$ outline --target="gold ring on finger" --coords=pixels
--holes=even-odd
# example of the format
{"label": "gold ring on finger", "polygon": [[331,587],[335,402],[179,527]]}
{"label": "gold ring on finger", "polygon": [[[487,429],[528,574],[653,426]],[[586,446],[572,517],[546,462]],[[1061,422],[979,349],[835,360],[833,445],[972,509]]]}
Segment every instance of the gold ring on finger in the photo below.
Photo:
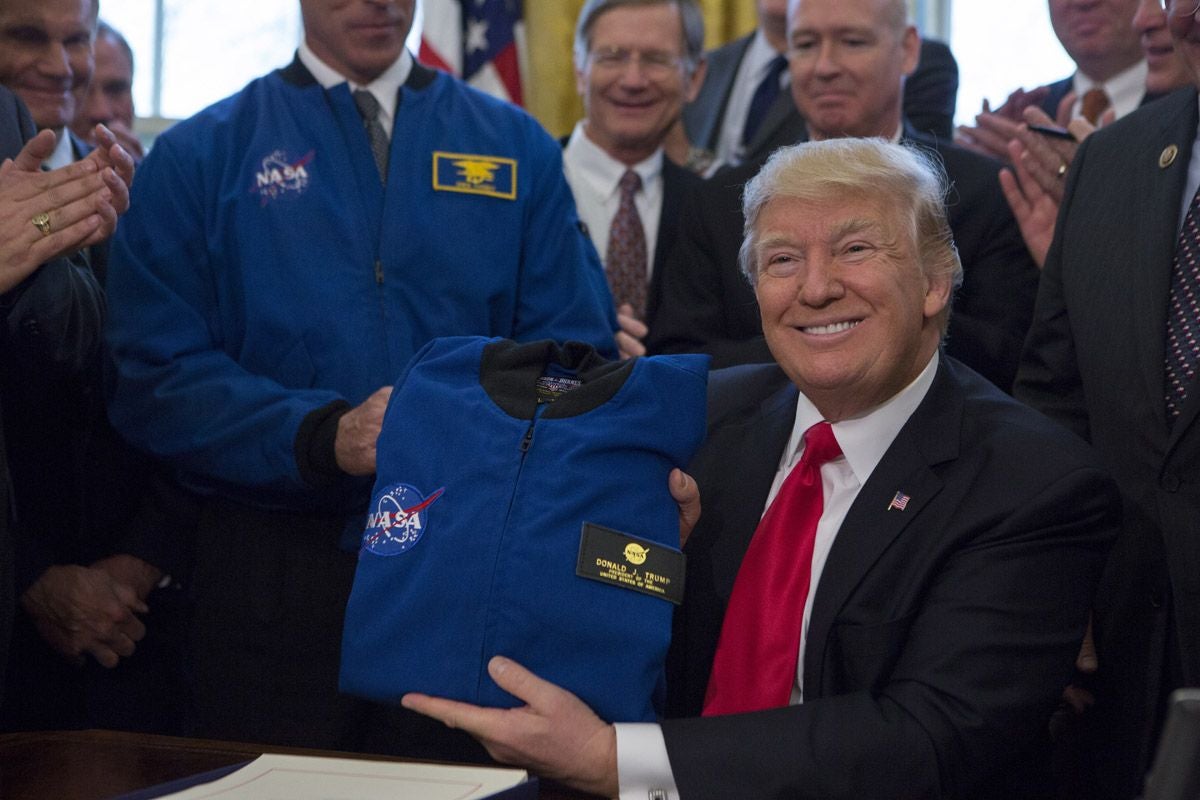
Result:
{"label": "gold ring on finger", "polygon": [[52,231],[50,220],[50,216],[48,212],[42,212],[32,217],[31,222],[41,233],[44,237],[50,235]]}

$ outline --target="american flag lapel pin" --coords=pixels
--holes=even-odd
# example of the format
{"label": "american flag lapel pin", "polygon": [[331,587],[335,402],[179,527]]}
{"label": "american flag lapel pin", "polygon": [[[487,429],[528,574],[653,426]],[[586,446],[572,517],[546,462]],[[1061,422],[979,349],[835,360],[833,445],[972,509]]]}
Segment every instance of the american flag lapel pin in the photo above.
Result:
{"label": "american flag lapel pin", "polygon": [[910,499],[910,497],[902,492],[897,491],[885,510],[890,511],[894,509],[904,511]]}

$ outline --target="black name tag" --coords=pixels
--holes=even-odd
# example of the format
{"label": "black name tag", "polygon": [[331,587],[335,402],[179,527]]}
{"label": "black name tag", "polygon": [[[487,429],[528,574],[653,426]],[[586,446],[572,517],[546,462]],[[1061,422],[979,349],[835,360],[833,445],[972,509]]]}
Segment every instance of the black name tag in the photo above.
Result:
{"label": "black name tag", "polygon": [[664,599],[678,605],[682,603],[686,557],[679,551],[605,527],[585,522],[582,527],[581,539],[576,572],[579,576]]}

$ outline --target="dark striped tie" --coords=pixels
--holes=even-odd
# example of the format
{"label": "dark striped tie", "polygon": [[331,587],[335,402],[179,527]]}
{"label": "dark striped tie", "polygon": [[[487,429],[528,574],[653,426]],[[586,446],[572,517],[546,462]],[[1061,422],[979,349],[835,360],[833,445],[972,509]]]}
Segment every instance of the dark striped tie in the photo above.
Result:
{"label": "dark striped tie", "polygon": [[364,127],[367,133],[375,162],[382,181],[386,185],[388,163],[389,139],[379,120],[381,107],[378,101],[370,91],[363,89],[354,90],[353,96],[355,103],[362,118]]}
{"label": "dark striped tie", "polygon": [[782,73],[787,66],[787,61],[784,56],[778,55],[769,62],[767,71],[754,92],[743,127],[741,141],[743,147],[749,146],[771,107],[781,91],[780,81]]}
{"label": "dark striped tie", "polygon": [[1167,319],[1165,376],[1165,397],[1168,420],[1173,421],[1180,413],[1187,398],[1189,388],[1195,376],[1197,363],[1200,357],[1200,263],[1200,191],[1191,202],[1181,229],[1173,262]]}

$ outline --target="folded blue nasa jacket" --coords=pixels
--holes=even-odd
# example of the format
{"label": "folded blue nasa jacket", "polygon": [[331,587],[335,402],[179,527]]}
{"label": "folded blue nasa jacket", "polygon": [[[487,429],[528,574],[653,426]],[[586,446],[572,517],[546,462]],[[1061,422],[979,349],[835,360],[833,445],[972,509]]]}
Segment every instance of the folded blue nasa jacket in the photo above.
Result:
{"label": "folded blue nasa jacket", "polygon": [[393,703],[410,690],[501,708],[520,704],[491,680],[485,666],[493,655],[506,655],[574,693],[608,721],[650,721],[657,717],[654,699],[662,684],[673,609],[684,588],[677,508],[667,489],[670,469],[687,464],[704,435],[708,356],[658,356],[608,362],[585,344],[454,337],[435,340],[418,352],[394,388],[377,445],[377,476],[343,633],[341,690]]}

